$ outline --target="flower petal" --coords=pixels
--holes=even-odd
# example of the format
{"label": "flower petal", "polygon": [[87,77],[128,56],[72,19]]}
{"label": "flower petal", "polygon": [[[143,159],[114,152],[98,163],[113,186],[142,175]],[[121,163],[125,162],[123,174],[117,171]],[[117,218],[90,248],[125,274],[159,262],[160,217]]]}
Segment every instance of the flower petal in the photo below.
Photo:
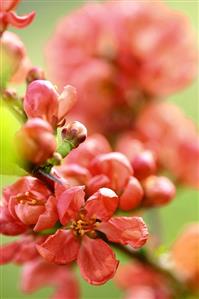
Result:
{"label": "flower petal", "polygon": [[84,198],[85,194],[83,190],[85,188],[82,186],[75,186],[63,192],[59,197],[57,201],[57,208],[60,221],[63,225],[65,225],[71,220],[77,219],[76,218],[78,213],[84,203]]}
{"label": "flower petal", "polygon": [[86,236],[84,236],[79,252],[77,262],[80,268],[81,273],[84,279],[91,284],[95,285],[99,285],[103,284],[114,276],[118,265],[118,261],[116,260],[115,255],[111,248],[101,239],[92,239]]}
{"label": "flower petal", "polygon": [[0,232],[1,234],[13,236],[18,235],[24,232],[27,228],[24,224],[17,219],[12,217],[7,207],[3,206],[1,207],[0,208]]}
{"label": "flower petal", "polygon": [[67,114],[73,106],[75,104],[76,100],[76,90],[73,86],[69,85],[68,85],[64,87],[64,91],[61,94],[58,99],[59,100],[58,107],[58,122],[59,122],[64,119]]}
{"label": "flower petal", "polygon": [[129,177],[129,176],[133,174],[133,170],[129,161],[126,157],[126,156],[118,152],[112,152],[110,153],[102,154],[97,156],[92,162],[89,169],[93,175],[105,174],[110,180],[111,182],[110,188],[117,192],[121,192],[126,184]]}
{"label": "flower petal", "polygon": [[33,20],[35,16],[35,12],[32,12],[26,15],[22,16],[18,16],[15,12],[11,11],[7,13],[7,17],[6,18],[8,23],[17,28],[23,28],[29,25]]}
{"label": "flower petal", "polygon": [[120,201],[119,206],[121,210],[127,211],[138,207],[140,204],[142,200],[143,196],[144,193],[141,185],[138,180],[134,177],[130,177],[128,182],[121,196],[120,197]]}
{"label": "flower petal", "polygon": [[91,176],[88,170],[85,168],[77,164],[73,163],[74,164],[64,165],[63,165],[57,168],[59,173],[61,174],[61,176],[65,178],[70,180],[70,178],[71,178],[78,182],[77,183],[78,185],[82,184],[86,184],[90,177]]}
{"label": "flower petal", "polygon": [[98,175],[91,178],[87,184],[87,192],[91,195],[96,192],[101,188],[106,187],[107,189],[110,185],[110,181],[108,177],[102,174],[103,175]]}
{"label": "flower petal", "polygon": [[108,222],[103,222],[99,225],[98,230],[101,231],[106,234],[107,238],[112,242],[120,243],[121,244],[126,245],[130,245],[135,249],[139,248],[145,244],[147,240],[148,236],[148,231],[146,225],[141,217],[113,217],[115,218],[111,218]]}
{"label": "flower petal", "polygon": [[45,212],[39,216],[38,220],[34,228],[34,231],[39,231],[44,230],[50,228],[54,226],[58,219],[58,216],[56,208],[56,202],[54,197],[52,196],[50,196],[46,204],[45,205]]}
{"label": "flower petal", "polygon": [[113,214],[116,210],[118,206],[119,201],[118,197],[115,192],[110,189],[106,188],[101,188],[88,199],[85,205],[85,209],[88,211],[87,217],[91,218],[95,218],[101,220],[105,220],[103,221],[110,219]]}
{"label": "flower petal", "polygon": [[45,212],[45,207],[42,205],[38,205],[32,206],[34,205],[30,205],[27,203],[23,204],[17,204],[15,207],[15,209],[17,216],[24,224],[29,225],[36,224],[40,215]]}
{"label": "flower petal", "polygon": [[13,261],[14,258],[20,246],[19,242],[12,242],[14,243],[7,244],[0,247],[0,263],[1,265],[4,264],[8,263],[12,261]]}
{"label": "flower petal", "polygon": [[46,241],[40,245],[37,245],[37,249],[40,254],[43,258],[49,262],[52,262],[58,264],[66,264],[71,262],[75,260],[77,256],[80,244],[78,240],[76,239],[75,238],[71,231],[67,231],[62,229],[59,229],[55,234],[48,237]]}

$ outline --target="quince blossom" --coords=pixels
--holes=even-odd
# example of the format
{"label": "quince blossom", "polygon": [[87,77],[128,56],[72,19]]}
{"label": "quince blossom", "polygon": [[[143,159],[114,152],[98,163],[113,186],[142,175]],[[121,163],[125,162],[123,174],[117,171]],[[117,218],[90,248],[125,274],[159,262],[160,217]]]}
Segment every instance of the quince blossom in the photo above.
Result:
{"label": "quince blossom", "polygon": [[75,186],[64,191],[57,199],[57,206],[59,219],[63,227],[57,230],[55,234],[48,237],[45,242],[36,247],[43,258],[52,263],[63,264],[67,264],[77,260],[83,278],[92,284],[97,285],[102,284],[113,277],[116,271],[118,264],[114,253],[110,247],[105,241],[101,239],[101,233],[103,233],[109,241],[119,243],[124,245],[128,244],[134,248],[139,248],[145,244],[148,234],[146,226],[141,217],[112,217],[117,208],[119,202],[116,194],[111,189],[105,188],[100,189],[85,201],[85,195],[84,188],[80,186]]}

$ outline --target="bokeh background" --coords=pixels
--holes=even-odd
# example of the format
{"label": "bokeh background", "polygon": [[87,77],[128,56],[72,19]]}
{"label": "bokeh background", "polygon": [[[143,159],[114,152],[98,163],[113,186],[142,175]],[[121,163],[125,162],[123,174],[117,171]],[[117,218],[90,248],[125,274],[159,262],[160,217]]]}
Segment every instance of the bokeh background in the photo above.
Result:
{"label": "bokeh background", "polygon": [[[46,69],[45,63],[44,50],[46,42],[52,34],[58,20],[62,17],[78,7],[89,1],[67,0],[25,0],[20,3],[17,10],[20,15],[35,10],[37,14],[35,21],[27,28],[23,30],[18,30],[17,33],[26,45],[28,54],[34,66],[41,66]],[[199,192],[182,186],[177,193],[177,197],[172,203],[158,211],[158,226],[164,246],[162,250],[169,248],[179,232],[186,223],[195,221],[199,219]],[[25,295],[20,292],[19,281],[19,277],[20,267],[10,265],[1,267],[1,299],[30,298],[35,299],[39,298],[46,299],[52,291],[49,289],[44,289],[31,295]],[[182,108],[189,117],[191,117],[199,126],[199,90],[198,81],[192,84],[189,88],[169,98],[169,101],[174,102]],[[97,287],[93,287],[87,284],[80,278],[83,299],[113,299],[122,298],[122,292],[115,287],[112,281],[103,286]],[[199,16],[199,0],[166,0],[169,6],[187,15],[195,30],[197,40],[199,36],[198,24]],[[1,176],[1,188],[6,185],[11,183],[16,180],[16,177],[5,176]],[[152,230],[156,229],[151,218],[156,217],[153,212],[149,214],[144,218]],[[11,238],[2,237],[1,242],[11,241]],[[25,86],[21,86],[18,91],[23,94]],[[119,258],[125,262],[125,257],[121,256]]]}

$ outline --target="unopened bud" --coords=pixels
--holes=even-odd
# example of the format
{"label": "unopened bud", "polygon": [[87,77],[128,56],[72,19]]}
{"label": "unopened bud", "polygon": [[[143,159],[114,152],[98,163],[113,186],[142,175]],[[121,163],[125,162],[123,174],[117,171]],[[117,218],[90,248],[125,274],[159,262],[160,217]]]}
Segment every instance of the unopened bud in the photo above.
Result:
{"label": "unopened bud", "polygon": [[16,139],[17,147],[19,153],[23,159],[34,164],[40,165],[44,163],[48,158],[52,157],[52,156],[56,149],[56,141],[51,126],[45,121],[38,118],[34,118],[27,121],[27,122],[20,130],[16,135]]}
{"label": "unopened bud", "polygon": [[26,77],[26,81],[28,85],[29,84],[34,81],[37,80],[45,80],[45,74],[42,68],[38,67],[34,67],[30,69]]}
{"label": "unopened bud", "polygon": [[71,141],[74,146],[74,147],[78,147],[82,142],[84,142],[87,136],[87,130],[85,126],[81,123],[77,121],[75,121],[68,124],[63,128],[61,133],[62,135],[63,140]]}
{"label": "unopened bud", "polygon": [[132,164],[134,171],[134,176],[138,178],[140,180],[142,180],[155,173],[156,171],[156,161],[154,155],[151,151],[147,150],[141,152],[133,159]]}
{"label": "unopened bud", "polygon": [[143,189],[140,183],[134,176],[130,177],[128,182],[121,196],[120,197],[119,207],[121,210],[128,211],[137,208],[140,204],[142,200],[144,192],[143,193]]}
{"label": "unopened bud", "polygon": [[10,81],[14,77],[21,67],[26,56],[25,48],[22,42],[18,37],[18,36],[13,33],[9,32],[4,32],[4,33],[0,40],[0,44],[1,64],[0,74],[1,80],[1,87],[4,87],[8,81]]}
{"label": "unopened bud", "polygon": [[145,180],[143,184],[145,194],[144,203],[143,201],[144,206],[160,206],[166,204],[172,200],[175,197],[176,191],[174,184],[167,178],[163,176],[150,176]]}

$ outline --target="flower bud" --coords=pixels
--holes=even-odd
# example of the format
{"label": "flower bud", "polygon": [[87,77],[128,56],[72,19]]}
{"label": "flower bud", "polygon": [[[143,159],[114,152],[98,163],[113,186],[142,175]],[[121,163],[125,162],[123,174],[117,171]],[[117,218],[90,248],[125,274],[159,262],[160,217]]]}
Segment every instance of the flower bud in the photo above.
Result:
{"label": "flower bud", "polygon": [[134,176],[138,178],[140,180],[142,180],[155,173],[156,171],[156,163],[155,158],[152,152],[148,150],[144,150],[146,151],[141,152],[133,159],[132,164],[134,171]]}
{"label": "flower bud", "polygon": [[128,211],[132,209],[137,208],[140,204],[142,200],[144,192],[142,187],[138,180],[134,177],[130,177],[128,182],[121,196],[120,197],[119,207],[121,210]]}
{"label": "flower bud", "polygon": [[84,142],[87,136],[87,130],[85,126],[81,123],[77,121],[73,121],[75,122],[71,122],[64,127],[61,132],[63,140],[67,140],[72,142],[74,146],[74,147],[78,147],[82,142]]}
{"label": "flower bud", "polygon": [[143,204],[145,206],[160,206],[166,204],[172,200],[175,196],[176,190],[174,184],[167,178],[163,176],[150,176],[144,181],[143,185],[145,193],[145,196]]}
{"label": "flower bud", "polygon": [[72,107],[73,103],[75,102],[76,96],[76,89],[69,85],[65,86],[63,91],[60,95],[57,91],[55,87],[50,81],[44,80],[35,80],[28,85],[24,101],[24,109],[26,113],[29,118],[35,118],[39,117],[49,122],[53,128],[55,128],[63,123],[67,114]]}
{"label": "flower bud", "polygon": [[28,64],[28,60],[26,54],[25,48],[22,42],[18,37],[18,36],[13,33],[9,32],[5,32],[1,38],[0,41],[0,48],[1,62],[0,73],[1,81],[0,86],[4,88],[7,83],[7,82],[12,80],[16,82],[15,77],[19,77],[18,75],[20,74],[20,78],[16,81],[22,82],[24,78],[27,70]]}
{"label": "flower bud", "polygon": [[42,68],[38,67],[35,67],[31,68],[27,74],[26,79],[27,84],[29,84],[34,81],[37,80],[45,80],[45,74]]}
{"label": "flower bud", "polygon": [[40,164],[44,163],[47,159],[51,157],[56,149],[56,141],[51,126],[47,122],[43,120],[38,118],[32,119],[27,121],[27,122],[20,130],[16,135],[17,147],[18,151],[22,158],[34,164],[40,165]]}

